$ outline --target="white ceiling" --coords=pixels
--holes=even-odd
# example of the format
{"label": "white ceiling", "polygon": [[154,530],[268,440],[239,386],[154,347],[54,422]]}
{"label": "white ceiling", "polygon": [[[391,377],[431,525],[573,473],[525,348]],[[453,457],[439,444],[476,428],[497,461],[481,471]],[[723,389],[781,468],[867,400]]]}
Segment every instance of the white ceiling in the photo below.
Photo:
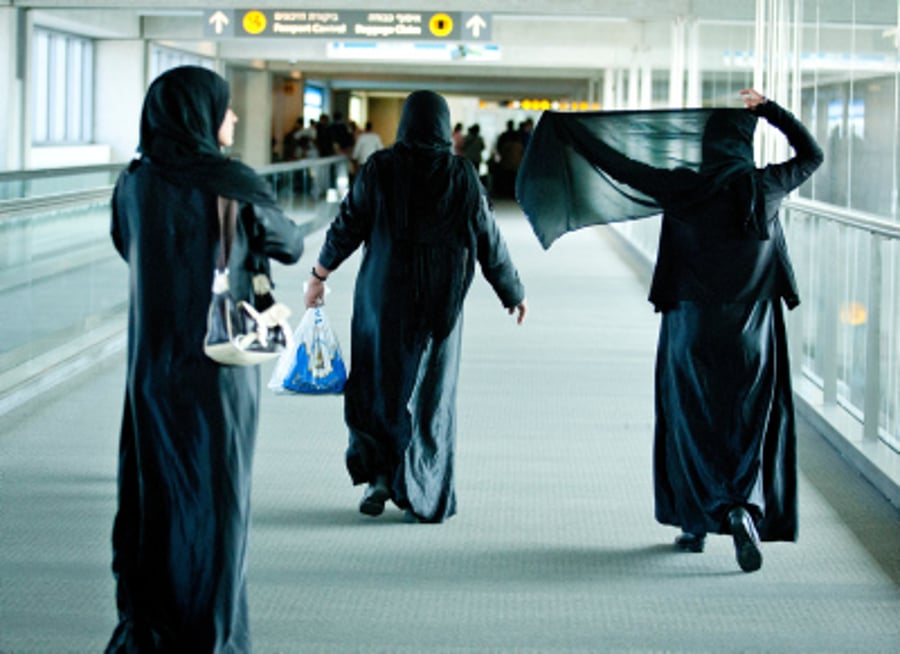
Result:
{"label": "white ceiling", "polygon": [[[204,40],[204,12],[215,9],[307,9],[311,4],[288,0],[156,0],[152,2],[120,0],[0,0],[0,4],[27,9],[36,22],[103,38],[156,40],[173,46],[217,55],[232,65],[263,66],[286,75],[294,72],[306,77],[331,79],[333,86],[362,90],[407,90],[427,81],[431,88],[447,92],[500,96],[578,97],[589,83],[602,78],[606,70],[648,66],[655,69],[668,69],[672,54],[672,25],[677,19],[698,25],[700,32],[699,67],[711,71],[734,66],[723,53],[753,50],[756,3],[752,0],[405,0],[346,1],[334,0],[312,4],[313,8],[337,10],[477,11],[489,14],[492,20],[492,43],[500,46],[500,59],[491,63],[463,59],[441,63],[335,61],[327,58],[327,39],[243,38]],[[890,0],[805,0],[802,9],[820,25],[874,25],[873,35],[897,22],[897,11]],[[825,37],[839,51],[846,50],[848,42],[845,26],[824,30]],[[822,47],[822,30],[817,31],[818,44]]]}

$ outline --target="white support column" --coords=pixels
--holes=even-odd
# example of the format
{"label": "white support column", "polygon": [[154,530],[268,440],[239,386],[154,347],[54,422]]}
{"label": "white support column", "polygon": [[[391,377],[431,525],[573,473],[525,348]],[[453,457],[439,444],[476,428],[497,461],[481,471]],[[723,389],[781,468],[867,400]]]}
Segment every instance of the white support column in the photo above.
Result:
{"label": "white support column", "polygon": [[671,27],[671,56],[669,80],[669,107],[674,108],[684,107],[684,79],[685,57],[685,19],[677,16],[673,21]]}
{"label": "white support column", "polygon": [[[893,156],[893,173],[892,177],[894,186],[891,194],[892,200],[892,216],[895,220],[900,219],[900,156]],[[893,136],[893,152],[900,152],[900,110],[900,84],[894,84],[894,102],[895,110]],[[900,54],[900,0],[897,0],[897,25],[894,34],[894,42]]]}
{"label": "white support column", "polygon": [[635,52],[628,73],[628,88],[627,92],[628,98],[628,109],[636,109],[640,107],[640,79],[641,69],[638,62],[638,54],[640,53]]}
{"label": "white support column", "polygon": [[232,99],[232,105],[239,118],[235,134],[234,152],[246,163],[252,167],[257,167],[268,164],[271,156],[272,76],[268,70],[245,69],[232,69],[230,76]]}
{"label": "white support column", "polygon": [[641,81],[641,89],[640,108],[644,109],[648,109],[652,107],[653,99],[653,85],[652,68],[650,64],[645,62],[642,68]]}
{"label": "white support column", "polygon": [[686,56],[687,90],[686,107],[700,107],[702,103],[702,74],[699,59],[700,55],[699,28],[697,20],[693,19],[687,24],[686,35]]}
{"label": "white support column", "polygon": [[620,108],[616,105],[615,92],[616,73],[615,69],[609,68],[605,70],[603,80],[603,98],[602,102],[604,109],[610,110]]}
{"label": "white support column", "polygon": [[5,99],[0,104],[0,170],[14,170],[22,168],[24,164],[23,116],[24,112],[24,81],[26,44],[21,41],[25,36],[21,24],[26,18],[25,10],[13,7],[1,7],[0,12],[0,93]]}
{"label": "white support column", "polygon": [[597,80],[593,79],[587,79],[587,92],[586,96],[589,103],[599,102],[597,95]]}
{"label": "white support column", "polygon": [[141,40],[100,40],[95,45],[94,130],[94,142],[109,145],[109,159],[114,162],[128,161],[134,156],[139,140],[140,119],[144,96],[148,87],[147,74],[148,69],[146,41]]}
{"label": "white support column", "polygon": [[766,35],[768,31],[767,21],[768,13],[767,9],[769,0],[756,0],[756,9],[754,42],[753,61],[753,87],[763,93],[767,93],[765,73],[766,54]]}
{"label": "white support column", "polygon": [[[798,25],[801,9],[800,0],[756,0],[756,27],[754,53],[754,67],[753,86],[757,89],[795,112],[799,111],[799,84],[791,84],[792,77],[799,66],[800,32]],[[761,156],[760,163],[785,160],[789,155],[789,147],[783,138],[773,137],[771,131],[756,130]]]}
{"label": "white support column", "polygon": [[621,68],[616,70],[615,95],[616,107],[620,109],[626,107],[626,95],[625,90],[626,74],[626,70]]}

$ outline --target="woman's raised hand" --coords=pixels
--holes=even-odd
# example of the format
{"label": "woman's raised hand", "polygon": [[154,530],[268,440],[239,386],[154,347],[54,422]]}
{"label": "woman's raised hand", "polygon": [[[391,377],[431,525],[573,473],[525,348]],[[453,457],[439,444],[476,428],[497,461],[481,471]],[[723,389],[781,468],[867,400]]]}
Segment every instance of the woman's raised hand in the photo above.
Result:
{"label": "woman's raised hand", "polygon": [[748,88],[740,91],[739,93],[747,109],[751,110],[755,110],[757,106],[766,102],[766,97],[764,96],[754,89]]}

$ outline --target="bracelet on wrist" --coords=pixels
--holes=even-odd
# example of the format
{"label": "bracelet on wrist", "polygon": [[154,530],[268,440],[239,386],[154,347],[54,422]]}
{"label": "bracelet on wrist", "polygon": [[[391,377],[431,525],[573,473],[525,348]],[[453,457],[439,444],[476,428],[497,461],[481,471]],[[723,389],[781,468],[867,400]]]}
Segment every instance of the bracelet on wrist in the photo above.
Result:
{"label": "bracelet on wrist", "polygon": [[327,280],[327,276],[323,276],[318,274],[316,270],[315,266],[313,266],[310,271],[312,276],[316,279],[322,282],[324,282]]}

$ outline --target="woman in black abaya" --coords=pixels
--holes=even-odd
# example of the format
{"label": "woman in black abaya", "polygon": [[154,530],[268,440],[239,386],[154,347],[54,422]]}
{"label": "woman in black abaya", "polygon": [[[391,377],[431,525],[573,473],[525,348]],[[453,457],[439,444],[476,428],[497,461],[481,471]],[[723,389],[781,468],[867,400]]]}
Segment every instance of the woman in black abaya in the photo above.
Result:
{"label": "woman in black abaya", "polygon": [[263,181],[250,168],[221,154],[221,146],[231,145],[236,117],[230,108],[228,83],[214,72],[198,67],[179,67],[157,77],[147,92],[141,117],[140,156],[118,178],[112,205],[112,240],[129,267],[130,293],[126,391],[120,439],[118,508],[113,528],[113,569],[117,584],[118,624],[107,647],[107,652],[162,652],[233,653],[250,651],[246,595],[246,558],[252,461],[255,444],[260,383],[258,367],[221,366],[204,355],[203,342],[219,239],[218,196],[239,201],[238,219],[229,260],[230,288],[237,299],[253,300],[252,275],[268,269],[268,256],[289,264],[303,253],[303,232],[279,210]]}
{"label": "woman in black abaya", "polygon": [[522,322],[527,314],[523,288],[474,167],[468,161],[451,153],[451,132],[448,105],[440,95],[419,90],[405,100],[395,146],[374,154],[362,167],[327,234],[310,279],[306,299],[307,307],[322,301],[326,277],[363,243],[364,252],[355,287],[351,339],[351,369],[345,391],[345,417],[350,433],[346,462],[353,484],[368,484],[359,511],[372,516],[380,515],[388,498],[420,522],[441,522],[455,513],[454,462],[457,382],[462,332],[462,308],[477,262],[505,308]]}
{"label": "woman in black abaya", "polygon": [[[796,540],[797,532],[795,431],[790,376],[781,300],[791,309],[800,302],[777,211],[783,198],[812,174],[823,160],[822,152],[806,129],[790,113],[749,88],[741,92],[747,109],[620,112],[581,114],[544,114],[535,133],[518,179],[517,196],[545,247],[560,233],[584,224],[597,224],[664,213],[650,299],[662,314],[656,369],[655,499],[657,520],[683,529],[675,545],[687,551],[702,552],[707,532],[732,534],[740,567],[749,573],[763,564],[758,540]],[[753,158],[753,138],[758,115],[785,134],[797,153],[789,161],[756,169]]]}

